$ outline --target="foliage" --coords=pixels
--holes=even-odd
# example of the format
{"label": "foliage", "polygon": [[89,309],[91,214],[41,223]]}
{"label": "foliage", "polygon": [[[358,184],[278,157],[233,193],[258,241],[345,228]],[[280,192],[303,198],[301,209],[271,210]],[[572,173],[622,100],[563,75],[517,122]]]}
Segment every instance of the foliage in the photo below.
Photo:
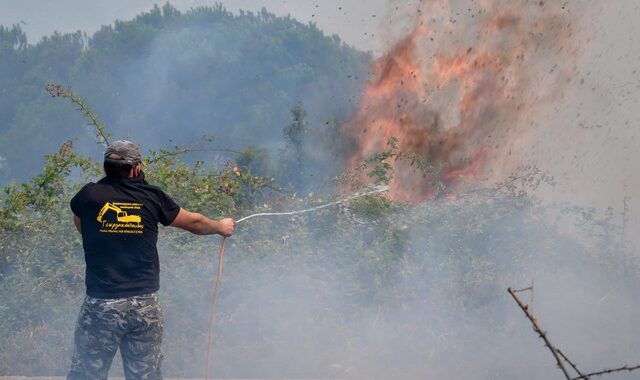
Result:
{"label": "foliage", "polygon": [[[366,197],[344,205],[290,218],[256,218],[240,226],[229,242],[214,345],[217,377],[264,377],[449,378],[459,358],[474,358],[483,365],[475,374],[477,378],[523,378],[522,374],[541,373],[537,367],[508,367],[503,357],[515,355],[508,349],[518,333],[509,319],[511,305],[505,294],[505,287],[542,277],[549,281],[571,278],[582,284],[604,279],[624,300],[637,299],[638,264],[627,244],[624,219],[621,227],[611,211],[599,219],[593,210],[564,207],[551,211],[526,190],[552,179],[534,169],[511,177],[491,189],[473,187],[417,205],[402,204],[380,196]],[[41,172],[25,183],[8,185],[3,189],[0,211],[0,328],[0,375],[63,375],[68,367],[74,319],[84,291],[81,239],[71,223],[67,202],[84,183],[100,178],[100,164],[77,152],[71,142],[64,142],[55,154],[47,156]],[[149,180],[171,194],[182,206],[215,217],[302,208],[330,201],[336,197],[280,191],[280,183],[268,174],[268,152],[255,148],[213,150],[179,144],[148,151],[145,170]],[[208,306],[218,240],[196,236],[174,229],[161,227],[159,242],[162,270],[161,296],[166,318],[164,373],[171,377],[202,377],[199,359],[205,351]],[[91,56],[147,48],[155,30],[190,22],[203,26],[220,21],[232,26],[237,18],[218,7],[194,10],[186,16],[166,6],[97,34],[90,42],[105,47],[84,56],[86,66],[101,64]],[[387,149],[367,159],[353,171],[338,177],[341,183],[361,187],[366,181],[384,185],[393,179],[393,160],[412,168],[445,194],[438,168],[398,149],[397,140],[389,139]],[[301,104],[292,110],[292,120],[284,132],[290,146],[309,156],[290,156],[306,171],[318,162],[306,143],[318,141]],[[71,100],[94,129],[99,143],[109,137],[102,122],[85,101],[66,88],[50,86],[52,94]],[[581,225],[575,237],[561,232],[546,219],[549,212],[563,213]],[[263,13],[258,16],[244,14],[238,17],[270,29],[285,21],[308,32],[313,29]],[[219,166],[199,160],[188,162],[186,155],[200,149],[219,152]],[[44,103],[35,102],[21,113],[38,112],[52,112]],[[636,335],[630,333],[625,347],[639,351]],[[302,65],[295,70],[303,77],[308,70]],[[281,45],[266,37],[281,54]],[[478,350],[480,344],[499,348]]]}
{"label": "foliage", "polygon": [[306,113],[303,107],[302,103],[298,103],[291,111],[292,120],[290,124],[286,126],[283,130],[283,134],[287,143],[295,149],[300,150],[302,149],[302,144],[304,140],[304,134],[307,132],[308,126],[307,122],[305,121]]}
{"label": "foliage", "polygon": [[239,151],[235,159],[238,166],[243,170],[259,175],[265,175],[270,172],[269,164],[270,160],[269,154],[266,149],[251,146]]}
{"label": "foliage", "polygon": [[373,154],[351,170],[343,173],[336,177],[335,181],[340,184],[347,184],[354,188],[360,188],[372,180],[375,185],[388,185],[392,179],[394,172],[392,162],[398,165],[403,165],[413,171],[417,175],[427,179],[430,186],[433,190],[434,195],[439,195],[445,192],[445,186],[441,176],[441,168],[425,162],[416,152],[404,152],[399,150],[397,137],[390,137],[387,142],[387,149],[381,152]]}
{"label": "foliage", "polygon": [[291,122],[283,128],[282,132],[286,145],[281,153],[278,176],[281,181],[298,190],[305,191],[306,187],[304,182],[305,170],[309,170],[312,166],[304,144],[308,140],[309,126],[306,120],[306,113],[301,102],[299,103],[291,109]]}
{"label": "foliage", "polygon": [[99,115],[95,114],[85,100],[75,95],[70,89],[66,89],[59,84],[47,83],[44,89],[53,97],[59,97],[69,99],[73,104],[77,106],[76,110],[80,111],[83,117],[90,120],[88,126],[92,127],[96,132],[96,137],[100,143],[106,146],[109,144],[108,139],[111,135],[105,132],[105,125],[100,119]]}
{"label": "foliage", "polygon": [[37,166],[15,158],[25,149],[38,157],[54,150],[68,138],[75,138],[77,150],[90,156],[94,147],[87,130],[76,128],[81,122],[79,115],[51,102],[40,90],[45,83],[63,83],[83,95],[88,103],[97,105],[95,110],[87,109],[85,104],[75,102],[75,106],[104,117],[89,123],[106,123],[113,134],[144,142],[147,148],[158,149],[175,144],[188,145],[203,135],[217,135],[221,145],[237,150],[250,146],[268,147],[272,154],[282,147],[282,125],[291,107],[301,101],[306,103],[309,121],[324,127],[325,115],[347,116],[353,106],[350,98],[357,97],[360,82],[366,78],[367,55],[344,44],[338,39],[326,36],[313,24],[302,24],[289,17],[277,17],[265,11],[231,13],[220,5],[197,8],[182,12],[167,4],[139,15],[132,20],[118,21],[101,29],[90,37],[80,33],[52,35],[30,45],[19,26],[0,28],[0,60],[3,64],[0,81],[0,155],[4,158],[0,171],[0,184],[25,181],[37,174]]}
{"label": "foliage", "polygon": [[[613,220],[592,220],[590,236],[598,242],[594,250],[569,237],[558,234],[553,226],[535,221],[544,211],[535,199],[513,187],[517,177],[493,189],[476,189],[415,206],[400,204],[379,196],[367,197],[344,206],[290,218],[257,219],[239,227],[228,248],[215,345],[218,376],[335,376],[326,363],[342,363],[353,376],[407,377],[398,366],[376,367],[358,360],[358,353],[372,348],[363,326],[391,324],[392,329],[384,332],[392,342],[408,331],[417,339],[406,343],[411,351],[425,353],[417,341],[436,347],[427,361],[429,373],[437,377],[449,346],[433,341],[432,328],[451,335],[454,342],[480,330],[503,336],[508,301],[503,293],[507,285],[527,282],[530,278],[574,275],[597,268],[601,275],[619,277],[621,265],[600,267],[603,262],[617,263],[620,254]],[[75,152],[71,143],[65,143],[55,155],[48,156],[42,173],[26,184],[6,186],[0,215],[2,263],[0,270],[0,333],[6,343],[0,347],[0,373],[4,375],[64,375],[69,361],[74,316],[84,290],[81,239],[70,223],[67,202],[86,180],[96,180],[100,166]],[[161,229],[160,243],[163,283],[161,293],[167,319],[165,342],[165,373],[169,376],[201,376],[198,360],[206,345],[207,314],[217,241],[169,229]],[[239,216],[276,209],[294,209],[329,201],[314,194],[304,198],[278,191],[272,178],[255,176],[230,160],[219,169],[206,168],[200,161],[190,165],[182,161],[183,148],[151,150],[146,169],[149,180],[172,194],[181,205],[214,216],[232,215]],[[387,356],[405,355],[403,348],[391,343],[374,349]],[[637,268],[626,261],[626,280],[637,279]],[[391,147],[385,158],[405,157]],[[451,331],[451,320],[459,321],[460,327]],[[251,367],[238,358],[253,358]],[[416,321],[422,314],[428,323]],[[387,168],[382,175],[394,175]]]}
{"label": "foliage", "polygon": [[[54,345],[68,346],[70,335],[69,317],[83,291],[83,266],[81,241],[71,222],[68,206],[68,201],[84,182],[99,178],[100,164],[76,153],[71,142],[66,142],[55,155],[47,156],[42,172],[27,183],[9,185],[4,188],[0,213],[0,291],[3,301],[0,311],[0,330],[10,345],[2,345],[0,352],[0,372],[7,373],[25,368],[6,355],[20,355],[27,357],[32,354],[43,355],[38,361],[39,365],[29,366],[29,371],[43,374],[61,370],[66,366],[68,350],[43,353],[33,349],[34,334],[40,339],[51,339]],[[175,197],[183,207],[198,210],[213,216],[232,215],[245,212],[268,192],[272,192],[273,179],[266,177],[259,177],[241,171],[230,162],[220,170],[205,169],[200,161],[191,167],[179,161],[179,156],[166,151],[150,152],[150,162],[146,168],[149,180],[162,187]]]}

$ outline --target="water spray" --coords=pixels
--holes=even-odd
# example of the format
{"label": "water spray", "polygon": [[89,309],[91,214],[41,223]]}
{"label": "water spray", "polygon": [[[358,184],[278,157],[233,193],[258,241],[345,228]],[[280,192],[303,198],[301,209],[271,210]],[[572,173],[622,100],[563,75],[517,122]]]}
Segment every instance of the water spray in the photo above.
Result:
{"label": "water spray", "polygon": [[336,201],[309,208],[306,209],[288,212],[281,212],[259,213],[254,214],[241,218],[236,221],[236,224],[251,219],[255,217],[272,216],[289,216],[302,214],[316,211],[322,209],[330,207],[336,205],[346,203],[350,201],[364,196],[385,192],[389,190],[389,186],[378,186],[371,190],[355,193],[347,197],[340,199]]}
{"label": "water spray", "polygon": [[[347,203],[355,199],[370,195],[381,193],[389,190],[389,186],[377,186],[370,190],[359,192],[338,200],[313,207],[305,209],[287,212],[272,212],[258,213],[246,216],[237,220],[236,225],[240,223],[256,217],[290,216],[314,212],[322,209],[341,204]],[[222,276],[222,268],[226,237],[222,237],[218,258],[218,269],[214,286],[208,336],[206,363],[205,374],[205,380],[209,380],[210,357],[212,342],[212,334],[218,297],[218,291]]]}

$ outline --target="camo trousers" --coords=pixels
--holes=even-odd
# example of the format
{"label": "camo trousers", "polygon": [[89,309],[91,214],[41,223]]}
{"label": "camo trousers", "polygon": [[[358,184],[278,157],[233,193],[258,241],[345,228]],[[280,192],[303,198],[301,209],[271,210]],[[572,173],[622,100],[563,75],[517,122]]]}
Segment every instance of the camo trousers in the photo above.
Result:
{"label": "camo trousers", "polygon": [[139,379],[151,380],[162,379],[161,368],[161,346],[163,326],[163,318],[157,294],[153,294],[116,299],[99,299],[86,296],[81,307],[74,334],[74,349],[71,366],[67,379],[72,380],[87,379],[106,380],[115,353],[120,348],[126,380]]}

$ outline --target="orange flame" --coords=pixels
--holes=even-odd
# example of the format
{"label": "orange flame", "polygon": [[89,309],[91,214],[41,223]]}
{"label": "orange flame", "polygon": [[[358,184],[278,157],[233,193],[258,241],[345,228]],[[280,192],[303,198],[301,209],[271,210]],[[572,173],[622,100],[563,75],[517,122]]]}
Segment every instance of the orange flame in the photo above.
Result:
{"label": "orange flame", "polygon": [[[451,190],[459,188],[462,183],[477,183],[490,178],[497,179],[517,163],[516,155],[509,152],[526,140],[535,112],[559,97],[572,72],[571,64],[576,51],[571,42],[572,24],[568,12],[559,5],[546,5],[542,2],[523,0],[518,1],[496,0],[473,5],[462,12],[453,11],[446,0],[432,0],[421,6],[415,28],[386,54],[374,62],[372,78],[365,84],[360,109],[353,119],[343,127],[344,134],[354,141],[355,149],[348,159],[347,170],[352,169],[368,158],[387,149],[387,140],[392,137],[397,138],[399,151],[416,154],[427,164],[442,169],[441,181]],[[416,202],[433,197],[438,192],[431,184],[432,178],[425,178],[406,162],[394,159],[390,164],[394,170],[390,193],[394,199]]]}

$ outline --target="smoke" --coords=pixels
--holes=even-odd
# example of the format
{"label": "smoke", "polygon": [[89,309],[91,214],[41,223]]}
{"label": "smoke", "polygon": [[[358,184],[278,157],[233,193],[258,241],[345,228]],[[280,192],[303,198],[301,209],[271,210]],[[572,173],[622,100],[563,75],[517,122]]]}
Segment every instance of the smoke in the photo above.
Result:
{"label": "smoke", "polygon": [[[376,217],[360,218],[344,210],[323,223],[323,215],[289,221],[271,220],[239,232],[261,242],[236,245],[239,255],[259,256],[228,269],[227,293],[222,304],[217,347],[219,372],[229,376],[341,377],[421,379],[425,378],[546,379],[559,376],[550,355],[505,291],[508,286],[524,286],[535,280],[535,293],[528,302],[553,341],[586,372],[637,361],[640,348],[635,340],[639,312],[633,283],[637,275],[637,259],[621,239],[618,220],[600,219],[587,208],[557,210],[528,197],[469,196],[461,192],[458,199],[436,199],[382,221]],[[544,164],[546,160],[531,161],[531,150],[539,149],[552,125],[543,125],[548,111],[561,108],[574,98],[583,44],[589,37],[582,27],[583,3],[514,2],[431,2],[422,5],[416,28],[376,62],[371,80],[365,87],[360,112],[343,128],[355,143],[351,166],[384,149],[388,136],[400,137],[400,148],[421,154],[426,161],[440,163],[448,170],[448,183],[455,188],[462,176],[471,182],[490,183],[502,180],[519,165]],[[394,182],[396,199],[423,200],[430,190],[411,174],[400,174]],[[575,224],[570,235],[550,220],[561,211]],[[442,29],[428,30],[434,16]],[[524,188],[527,192],[544,195],[547,190]]]}
{"label": "smoke", "polygon": [[[273,41],[267,36],[263,42],[273,55],[268,62],[261,62],[253,45],[259,43],[261,36],[248,37],[230,32],[225,23],[201,25],[195,21],[185,26],[176,26],[160,33],[137,55],[114,64],[119,93],[107,107],[118,112],[109,112],[105,117],[114,132],[142,142],[148,148],[198,144],[203,135],[213,137],[213,146],[237,152],[256,147],[265,153],[257,165],[266,169],[263,175],[275,175],[286,186],[292,177],[294,189],[303,193],[319,189],[325,179],[337,175],[344,165],[339,158],[340,147],[337,123],[352,114],[358,102],[358,88],[364,78],[366,55],[341,44],[338,40],[311,33],[307,40],[297,35],[287,42]],[[298,151],[288,152],[282,130],[292,121],[291,110],[298,105],[302,107],[308,128],[304,131]],[[197,148],[185,158],[191,163],[201,159],[214,167],[220,158],[237,158],[238,154],[199,152]],[[340,56],[339,60],[331,58],[312,60],[315,55],[330,54],[331,49]],[[238,18],[261,17],[267,22],[272,15],[265,12],[258,15],[244,13]],[[280,19],[283,29],[289,21]],[[305,162],[304,173],[299,162]],[[290,28],[298,27],[294,20]]]}
{"label": "smoke", "polygon": [[[396,134],[404,148],[447,167],[449,184],[457,197],[432,199],[409,207],[376,198],[291,219],[256,219],[240,227],[236,235],[229,240],[213,347],[213,368],[215,377],[435,379],[547,379],[560,377],[550,354],[505,290],[508,286],[523,287],[534,281],[534,294],[521,293],[551,338],[584,372],[638,362],[638,265],[632,226],[619,219],[617,207],[604,214],[598,210],[636,192],[635,155],[616,151],[615,140],[626,139],[632,151],[636,132],[617,135],[619,125],[636,125],[638,116],[629,110],[638,100],[625,91],[636,88],[635,76],[627,87],[628,73],[613,77],[616,89],[600,90],[609,74],[588,74],[590,65],[605,66],[610,61],[599,52],[608,38],[586,45],[585,24],[599,22],[583,2],[429,1],[420,6],[420,19],[409,22],[411,34],[376,63],[371,82],[364,87],[362,108],[343,129],[354,141],[353,163],[385,148],[386,138]],[[164,228],[160,240],[162,268],[161,300],[166,314],[164,374],[173,377],[200,377],[204,371],[210,301],[218,239],[195,237]],[[63,333],[37,329],[35,336],[50,347],[69,346],[72,316],[77,308],[72,298],[59,300],[53,326]],[[523,164],[535,165],[556,175],[556,186],[533,188],[528,181],[492,185]],[[408,171],[396,177],[394,197],[422,201],[430,191]],[[169,70],[160,63],[144,71],[144,60],[126,76],[143,76],[157,93],[172,93],[161,77]],[[68,354],[56,350],[55,360],[43,367],[63,373]],[[0,368],[38,371],[17,360]],[[475,186],[467,193],[459,186],[461,174]],[[156,101],[149,100],[143,108],[148,113],[158,112]],[[162,46],[153,46],[152,56],[165,57]],[[196,60],[184,66],[191,71],[205,63]],[[405,75],[415,65],[421,75]],[[309,138],[303,147],[317,148]],[[571,199],[567,207],[552,204]],[[636,378],[633,372],[615,378]],[[627,40],[613,48],[627,48]],[[206,120],[208,116],[196,115],[194,120]],[[6,292],[11,282],[2,279]],[[116,365],[111,375],[122,373]],[[577,90],[588,86],[587,95]],[[285,209],[296,209],[291,201]]]}
{"label": "smoke", "polygon": [[[483,1],[424,1],[417,6],[417,17],[412,31],[374,63],[372,79],[365,86],[360,110],[353,120],[345,126],[344,132],[354,140],[357,147],[350,158],[350,169],[370,155],[384,150],[388,139],[393,136],[399,140],[399,150],[417,154],[427,163],[442,168],[444,181],[453,186],[465,181],[501,180],[521,163],[520,151],[530,140],[538,112],[562,98],[575,70],[578,48],[575,37],[579,14],[566,4],[525,1]],[[392,184],[395,199],[417,201],[430,197],[434,191],[407,166],[393,163],[397,175]]]}
{"label": "smoke", "polygon": [[[166,149],[176,145],[207,145],[211,150],[190,155],[189,162],[201,160],[215,167],[215,155],[228,159],[236,152],[252,146],[264,149],[276,160],[284,143],[282,132],[290,119],[290,110],[302,101],[310,124],[324,127],[352,113],[369,55],[344,44],[337,36],[328,37],[313,24],[303,24],[289,17],[277,17],[263,9],[258,13],[240,11],[235,15],[219,5],[180,12],[167,3],[163,8],[156,7],[132,20],[120,21],[102,28],[88,39],[80,33],[56,36],[26,47],[24,51],[10,51],[14,55],[26,54],[32,58],[14,61],[7,75],[17,77],[11,82],[18,96],[3,96],[8,108],[3,136],[3,156],[17,155],[16,147],[24,144],[38,156],[47,154],[68,138],[77,138],[77,149],[92,157],[99,158],[90,128],[85,128],[81,115],[74,112],[73,107],[51,99],[38,90],[46,81],[59,82],[84,99],[103,120],[109,132],[116,138],[128,138],[140,142],[145,149]],[[11,160],[2,169],[0,182],[21,181],[36,175],[38,166]],[[40,60],[51,61],[55,69],[41,78],[23,74],[32,70],[39,71]],[[203,136],[214,137],[215,154],[211,154],[212,145],[200,144]],[[57,57],[50,57],[47,52],[55,52]],[[42,133],[33,132],[46,126]],[[224,148],[228,154],[219,153]]]}
{"label": "smoke", "polygon": [[[530,197],[515,197],[490,191],[459,196],[454,200],[437,200],[407,209],[386,207],[380,199],[293,218],[257,218],[240,227],[228,246],[213,351],[214,374],[221,377],[313,378],[452,379],[473,377],[480,379],[547,379],[559,376],[551,357],[506,292],[508,286],[526,286],[535,280],[533,300],[522,293],[552,341],[585,371],[632,363],[636,360],[640,347],[635,337],[640,309],[633,300],[637,292],[631,285],[637,277],[636,266],[629,263],[613,238],[597,238],[602,246],[590,246],[558,232],[553,224],[541,223],[547,210]],[[163,303],[167,312],[166,371],[192,377],[202,375],[206,345],[207,320],[217,240],[213,240],[209,249],[186,253],[180,246],[192,246],[192,238],[167,235],[163,236]],[[613,327],[611,320],[613,310],[622,314]],[[209,264],[193,266],[194,261],[203,261]],[[584,237],[595,238],[584,229]]]}

